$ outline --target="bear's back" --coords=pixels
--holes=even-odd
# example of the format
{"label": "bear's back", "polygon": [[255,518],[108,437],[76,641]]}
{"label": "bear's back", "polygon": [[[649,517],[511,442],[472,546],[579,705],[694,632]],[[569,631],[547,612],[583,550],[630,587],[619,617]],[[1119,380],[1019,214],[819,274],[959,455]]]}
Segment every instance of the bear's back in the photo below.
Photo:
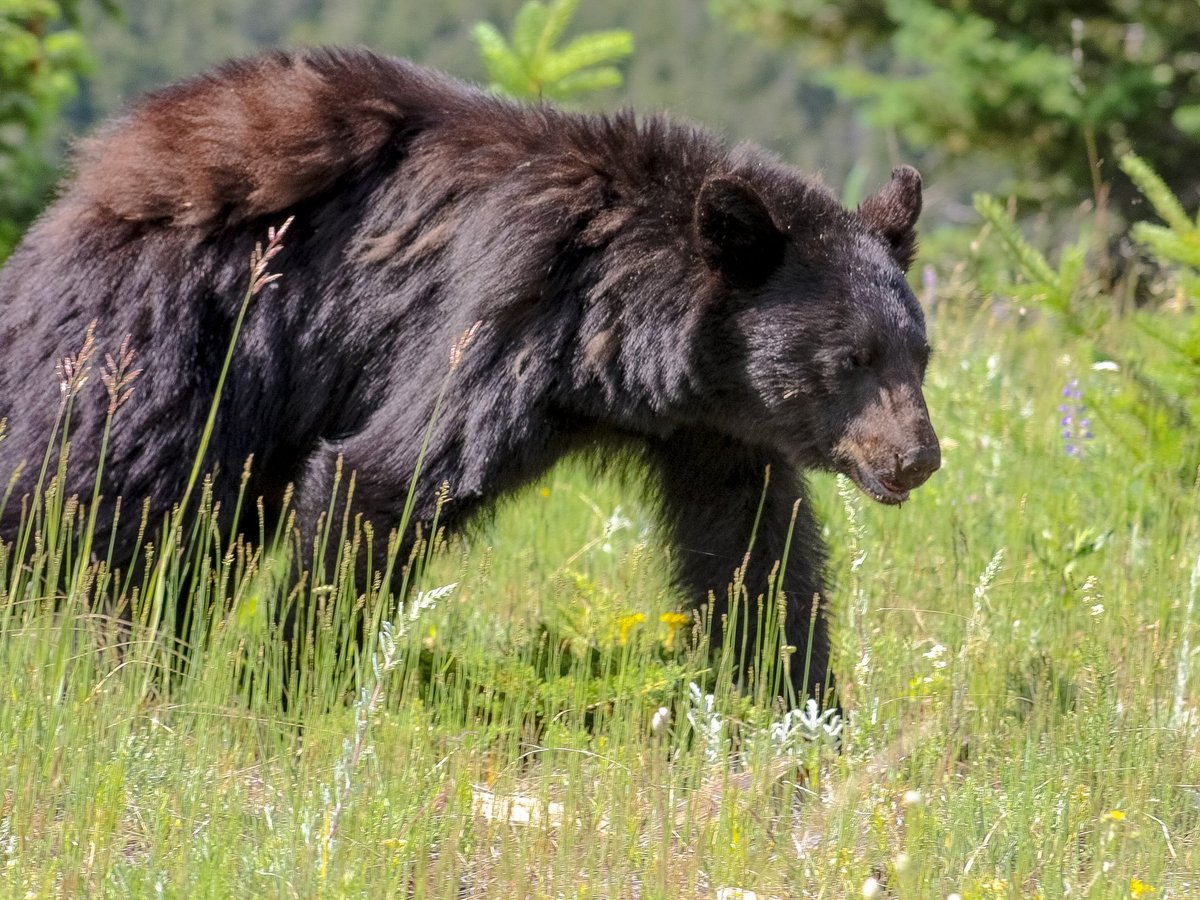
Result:
{"label": "bear's back", "polygon": [[123,220],[207,227],[229,225],[280,212],[328,188],[349,173],[369,167],[399,135],[416,133],[433,122],[486,102],[477,91],[442,74],[364,50],[305,49],[230,62],[208,73],[148,95],[132,111],[80,145],[72,191],[79,202]]}

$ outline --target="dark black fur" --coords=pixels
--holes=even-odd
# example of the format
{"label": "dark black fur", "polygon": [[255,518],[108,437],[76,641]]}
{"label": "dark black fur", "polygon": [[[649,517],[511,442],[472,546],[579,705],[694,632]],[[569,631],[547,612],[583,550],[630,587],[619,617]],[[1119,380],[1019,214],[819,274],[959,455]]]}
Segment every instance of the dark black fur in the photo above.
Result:
{"label": "dark black fur", "polygon": [[[504,102],[413,64],[358,52],[303,51],[227,65],[213,74],[159,92],[81,148],[76,179],[28,235],[0,275],[0,413],[10,433],[0,445],[0,479],[28,460],[15,496],[30,491],[56,409],[54,362],[76,348],[93,319],[100,351],[113,351],[128,334],[144,369],[132,401],[117,414],[103,488],[105,497],[152,498],[152,526],[181,494],[247,278],[247,257],[268,226],[296,216],[274,269],[284,277],[256,298],[237,352],[209,462],[221,472],[216,496],[230,509],[245,459],[254,454],[252,490],[272,513],[293,481],[301,530],[308,535],[329,501],[336,460],[357,473],[356,509],[384,535],[398,518],[452,346],[474,326],[420,475],[417,513],[427,522],[441,483],[451,486],[442,521],[451,529],[577,447],[635,445],[648,464],[676,553],[680,587],[697,603],[713,592],[722,611],[732,573],[743,561],[769,465],[771,476],[745,581],[750,598],[762,593],[783,549],[795,500],[801,499],[785,579],[788,643],[808,647],[812,605],[822,592],[823,549],[801,474],[806,467],[844,470],[877,500],[899,502],[938,466],[937,447],[920,391],[927,354],[923,318],[903,275],[913,253],[921,181],[907,167],[857,212],[842,209],[824,187],[749,145],[731,151],[703,132],[658,118],[592,117]],[[70,491],[88,495],[107,398],[94,375],[77,404]],[[828,644],[822,615],[816,616],[808,685],[794,663],[793,682],[800,691],[826,684]],[[121,560],[133,557],[138,516],[125,514],[115,539]],[[13,502],[0,518],[0,537],[12,537],[19,505]]]}

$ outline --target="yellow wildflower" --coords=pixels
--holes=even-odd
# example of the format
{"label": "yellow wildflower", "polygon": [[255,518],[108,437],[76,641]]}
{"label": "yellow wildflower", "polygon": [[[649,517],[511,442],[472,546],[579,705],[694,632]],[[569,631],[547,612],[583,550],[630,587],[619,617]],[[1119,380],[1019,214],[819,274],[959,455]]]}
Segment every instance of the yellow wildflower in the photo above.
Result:
{"label": "yellow wildflower", "polygon": [[626,646],[629,635],[632,629],[639,624],[644,622],[647,619],[643,613],[634,613],[629,615],[623,616],[618,620],[619,631],[618,642],[620,646]]}
{"label": "yellow wildflower", "polygon": [[1105,815],[1109,819],[1118,822],[1122,821],[1126,818],[1126,814],[1120,810],[1111,810]]}
{"label": "yellow wildflower", "polygon": [[661,614],[658,620],[667,626],[667,635],[663,643],[665,648],[672,649],[678,632],[683,626],[687,625],[690,620],[686,614],[675,612],[669,612]]}
{"label": "yellow wildflower", "polygon": [[1137,898],[1156,893],[1156,889],[1152,886],[1139,880],[1138,878],[1134,877],[1130,881],[1130,893],[1131,897]]}

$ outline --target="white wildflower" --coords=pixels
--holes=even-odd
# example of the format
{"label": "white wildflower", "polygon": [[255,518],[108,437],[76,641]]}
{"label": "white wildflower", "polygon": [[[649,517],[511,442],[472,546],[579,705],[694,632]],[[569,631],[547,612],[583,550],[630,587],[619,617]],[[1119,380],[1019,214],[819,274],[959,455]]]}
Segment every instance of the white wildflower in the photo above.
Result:
{"label": "white wildflower", "polygon": [[793,755],[800,751],[805,744],[820,743],[835,748],[840,744],[844,726],[843,720],[835,709],[820,710],[815,700],[810,697],[803,708],[791,710],[770,725],[770,737],[783,755]]}
{"label": "white wildflower", "polygon": [[702,740],[706,759],[710,763],[714,763],[719,759],[723,737],[724,722],[714,708],[715,698],[713,694],[703,694],[697,683],[693,682],[689,686],[689,698],[691,706],[687,713],[687,719]]}
{"label": "white wildflower", "polygon": [[922,654],[924,658],[931,660],[933,667],[939,669],[944,668],[947,664],[946,656],[947,654],[947,648],[940,643],[935,643],[926,653]]}

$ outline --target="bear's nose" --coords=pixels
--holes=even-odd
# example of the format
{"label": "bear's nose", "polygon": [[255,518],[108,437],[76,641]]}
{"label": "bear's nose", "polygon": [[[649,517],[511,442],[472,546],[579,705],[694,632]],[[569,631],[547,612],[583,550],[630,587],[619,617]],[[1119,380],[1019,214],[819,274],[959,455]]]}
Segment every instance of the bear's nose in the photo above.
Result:
{"label": "bear's nose", "polygon": [[918,487],[940,468],[941,462],[940,446],[935,443],[911,448],[903,455],[897,458],[897,466],[893,479],[895,486],[906,491]]}

